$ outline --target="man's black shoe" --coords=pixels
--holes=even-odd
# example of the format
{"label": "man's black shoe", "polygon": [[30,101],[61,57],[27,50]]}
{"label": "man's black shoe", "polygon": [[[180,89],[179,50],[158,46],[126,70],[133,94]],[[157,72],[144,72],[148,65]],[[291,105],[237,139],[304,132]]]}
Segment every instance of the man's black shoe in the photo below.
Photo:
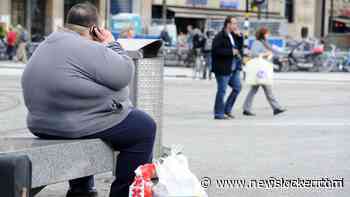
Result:
{"label": "man's black shoe", "polygon": [[243,115],[248,116],[255,116],[257,115],[253,113],[248,111],[243,111]]}
{"label": "man's black shoe", "polygon": [[215,116],[214,119],[219,120],[226,120],[231,119],[229,117],[225,116],[221,117],[217,116]]}
{"label": "man's black shoe", "polygon": [[236,118],[230,113],[225,113],[225,114],[228,118],[232,119]]}
{"label": "man's black shoe", "polygon": [[98,197],[98,193],[96,189],[92,189],[87,191],[76,191],[69,189],[66,195],[66,197]]}
{"label": "man's black shoe", "polygon": [[288,110],[285,109],[277,109],[273,111],[273,115],[275,116],[280,114]]}

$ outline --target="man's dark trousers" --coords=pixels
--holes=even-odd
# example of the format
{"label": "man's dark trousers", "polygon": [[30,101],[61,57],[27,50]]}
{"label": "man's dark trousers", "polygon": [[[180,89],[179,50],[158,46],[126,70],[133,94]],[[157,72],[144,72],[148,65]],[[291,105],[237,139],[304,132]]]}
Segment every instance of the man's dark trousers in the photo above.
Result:
{"label": "man's dark trousers", "polygon": [[[234,70],[231,75],[221,75],[215,74],[217,83],[217,90],[214,109],[214,116],[217,118],[224,118],[225,113],[226,114],[230,114],[232,110],[236,100],[241,90],[240,71],[241,70]],[[225,97],[226,91],[228,84],[232,89],[232,90],[225,102]]]}
{"label": "man's dark trousers", "polygon": [[[134,170],[140,165],[152,162],[152,156],[156,132],[156,123],[150,116],[142,111],[135,109],[133,109],[124,121],[109,129],[89,136],[83,137],[80,139],[90,139],[99,138],[111,145],[116,150],[120,151],[117,161],[116,168],[116,178],[111,186],[110,197],[128,197],[129,191],[129,187],[133,181],[135,176]],[[76,191],[87,191],[92,188],[94,188],[94,176],[88,176],[86,177],[80,178],[69,181],[70,188]],[[41,138],[48,139],[68,139],[65,138],[40,134],[34,134]]]}

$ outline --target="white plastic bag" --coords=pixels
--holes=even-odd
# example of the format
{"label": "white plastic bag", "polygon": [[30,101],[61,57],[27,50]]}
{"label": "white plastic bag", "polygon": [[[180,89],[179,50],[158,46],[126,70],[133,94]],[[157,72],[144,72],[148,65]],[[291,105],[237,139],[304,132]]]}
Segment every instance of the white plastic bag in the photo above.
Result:
{"label": "white plastic bag", "polygon": [[246,84],[251,85],[273,85],[273,64],[266,60],[261,57],[260,57],[249,60],[246,64],[245,73],[246,71]]}
{"label": "white plastic bag", "polygon": [[[199,181],[194,174],[190,171],[187,158],[183,154],[172,151],[171,150],[171,154],[156,164],[156,171],[159,179],[159,183],[165,186],[168,194],[168,196],[185,197],[191,196],[192,197],[207,197],[206,193],[201,186]],[[165,197],[164,195],[159,197]]]}

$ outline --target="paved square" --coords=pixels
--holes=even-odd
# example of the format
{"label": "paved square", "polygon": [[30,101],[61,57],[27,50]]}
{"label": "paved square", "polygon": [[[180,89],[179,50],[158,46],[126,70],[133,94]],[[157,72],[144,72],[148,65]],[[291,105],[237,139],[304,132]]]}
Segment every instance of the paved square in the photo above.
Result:
{"label": "paved square", "polygon": [[[242,103],[247,93],[248,87],[244,87],[236,105],[234,113],[237,119],[220,121],[213,120],[212,114],[215,92],[215,81],[193,80],[189,78],[177,78],[171,77],[171,72],[182,72],[185,77],[189,70],[174,70],[166,68],[167,77],[165,81],[164,96],[164,145],[182,144],[190,163],[190,167],[199,178],[211,177],[211,184],[207,190],[210,196],[268,197],[272,196],[285,197],[308,197],[312,196],[323,197],[347,197],[350,192],[350,167],[350,74],[313,74],[299,73],[277,74],[276,83],[273,90],[282,105],[288,107],[288,112],[276,117],[272,117],[272,112],[261,89],[255,99],[254,107],[257,117],[242,117]],[[19,135],[25,130],[25,111],[21,94],[20,83],[20,71],[16,71],[0,68],[0,132],[2,136]],[[344,178],[344,188],[302,188],[246,189],[218,188],[217,180],[224,179],[266,179],[270,177],[292,179],[302,178],[309,179],[331,178],[330,179]],[[67,188],[67,183],[48,186],[38,197],[57,197],[64,196]],[[108,188],[111,180],[109,174],[99,176],[97,183],[101,196],[108,196]]]}

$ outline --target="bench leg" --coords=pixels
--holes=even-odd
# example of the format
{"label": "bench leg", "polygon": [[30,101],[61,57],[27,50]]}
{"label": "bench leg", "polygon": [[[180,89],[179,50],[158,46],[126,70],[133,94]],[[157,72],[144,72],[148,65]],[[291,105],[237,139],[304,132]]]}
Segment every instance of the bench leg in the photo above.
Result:
{"label": "bench leg", "polygon": [[40,186],[42,187],[32,188],[30,193],[30,197],[34,197],[36,195],[46,187],[47,186]]}

